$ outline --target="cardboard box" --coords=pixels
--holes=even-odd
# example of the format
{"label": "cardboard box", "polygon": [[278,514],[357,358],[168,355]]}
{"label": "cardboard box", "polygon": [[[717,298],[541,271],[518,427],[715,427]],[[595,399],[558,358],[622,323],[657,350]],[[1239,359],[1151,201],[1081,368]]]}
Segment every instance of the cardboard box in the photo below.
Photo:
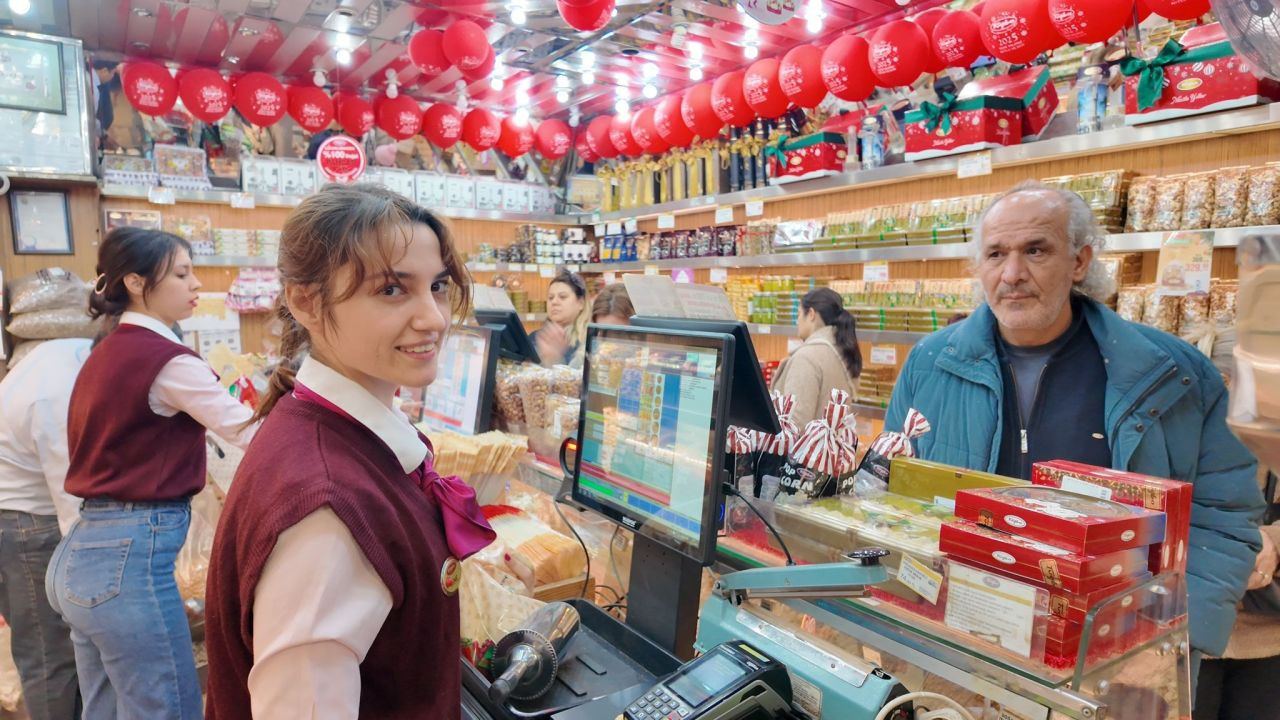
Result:
{"label": "cardboard box", "polygon": [[956,499],[957,490],[979,488],[1028,486],[1026,481],[985,472],[966,469],[911,457],[898,456],[890,462],[889,492],[915,498],[942,505],[949,505]]}
{"label": "cardboard box", "polygon": [[1008,534],[964,519],[942,524],[938,548],[950,556],[988,568],[999,570],[1006,574],[1077,594],[1086,594],[1102,588],[1128,584],[1147,571],[1147,552],[1144,547],[1096,555],[1084,555],[1026,538]]}
{"label": "cardboard box", "polygon": [[1029,487],[962,490],[956,494],[955,516],[998,530],[1056,546],[1083,555],[1093,555],[1137,549],[1148,555],[1149,546],[1164,540],[1166,518],[1164,513],[1045,487]]}
{"label": "cardboard box", "polygon": [[946,95],[942,104],[925,102],[918,109],[908,112],[904,118],[905,160],[912,161],[976,151],[996,147],[1019,144],[1022,140],[1022,105],[1020,100],[987,95],[961,100]]}
{"label": "cardboard box", "polygon": [[1171,570],[1185,570],[1192,508],[1193,486],[1189,483],[1060,460],[1033,464],[1032,477],[1033,484],[1057,488],[1166,513],[1166,531],[1164,541],[1151,547],[1150,569],[1154,574]]}
{"label": "cardboard box", "polygon": [[417,204],[430,209],[445,207],[447,203],[446,182],[446,176],[437,173],[421,172],[414,172],[415,197]]}
{"label": "cardboard box", "polygon": [[[1265,103],[1280,99],[1280,83],[1254,75],[1249,63],[1235,53],[1218,22],[1193,28],[1183,35],[1180,43],[1172,41],[1164,46],[1156,60],[1172,55],[1175,59],[1169,64],[1153,65],[1151,61],[1133,58],[1127,60],[1122,67],[1125,73],[1125,124],[1138,124]],[[1161,88],[1159,96],[1153,100],[1143,93],[1143,84]]]}
{"label": "cardboard box", "polygon": [[792,139],[783,138],[765,148],[765,152],[769,165],[769,183],[782,184],[827,176],[840,172],[848,155],[847,143],[842,135],[832,132],[820,132]]}
{"label": "cardboard box", "polygon": [[522,183],[514,182],[504,182],[502,188],[502,208],[504,212],[521,213],[530,213],[530,186]]}
{"label": "cardboard box", "polygon": [[1034,66],[1014,73],[975,80],[966,85],[956,97],[960,101],[985,96],[1003,97],[1017,101],[1022,114],[1021,130],[1023,142],[1034,139],[1047,127],[1059,105],[1059,97],[1055,86],[1050,78],[1050,68],[1046,66]]}
{"label": "cardboard box", "polygon": [[476,178],[475,183],[475,209],[480,210],[499,211],[503,209],[503,197],[505,182],[490,178]]}
{"label": "cardboard box", "polygon": [[472,177],[451,175],[446,177],[446,207],[460,209],[472,209],[476,208],[475,199],[475,181]]}

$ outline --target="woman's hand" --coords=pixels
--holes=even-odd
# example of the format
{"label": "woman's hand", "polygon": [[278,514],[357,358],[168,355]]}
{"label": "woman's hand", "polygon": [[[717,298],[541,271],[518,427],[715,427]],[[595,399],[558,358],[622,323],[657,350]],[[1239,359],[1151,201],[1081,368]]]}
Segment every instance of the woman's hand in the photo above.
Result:
{"label": "woman's hand", "polygon": [[544,365],[561,364],[569,348],[568,334],[566,330],[556,323],[548,321],[542,327],[537,334],[537,351],[541,360]]}
{"label": "woman's hand", "polygon": [[1255,561],[1255,569],[1249,578],[1248,589],[1253,590],[1262,588],[1272,583],[1280,558],[1275,545],[1266,531],[1261,532],[1263,546]]}

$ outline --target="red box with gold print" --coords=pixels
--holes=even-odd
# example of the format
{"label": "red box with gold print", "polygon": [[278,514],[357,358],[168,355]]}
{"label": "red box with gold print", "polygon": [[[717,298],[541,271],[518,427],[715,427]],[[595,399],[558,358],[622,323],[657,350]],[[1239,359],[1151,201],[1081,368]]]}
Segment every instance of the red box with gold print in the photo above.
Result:
{"label": "red box with gold print", "polygon": [[1164,540],[1166,519],[1164,513],[1046,487],[1025,486],[957,491],[955,515],[995,529],[1053,545],[1078,554],[1093,555],[1138,548],[1147,553],[1149,546]]}
{"label": "red box with gold print", "polygon": [[998,531],[969,521],[959,520],[942,524],[938,549],[950,556],[1074,594],[1086,594],[1102,588],[1130,583],[1146,572],[1148,555],[1145,547],[1097,555],[1082,555],[1044,543]]}

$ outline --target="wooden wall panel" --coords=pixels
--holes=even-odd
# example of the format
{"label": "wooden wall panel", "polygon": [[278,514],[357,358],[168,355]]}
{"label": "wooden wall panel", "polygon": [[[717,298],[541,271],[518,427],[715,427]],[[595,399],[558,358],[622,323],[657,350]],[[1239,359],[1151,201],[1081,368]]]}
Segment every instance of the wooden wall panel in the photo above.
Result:
{"label": "wooden wall panel", "polygon": [[100,218],[97,187],[92,184],[59,185],[14,180],[13,189],[60,190],[67,191],[74,255],[20,255],[15,253],[10,202],[7,196],[0,197],[0,267],[7,281],[21,277],[47,267],[62,267],[74,272],[88,282],[94,278],[100,232]]}

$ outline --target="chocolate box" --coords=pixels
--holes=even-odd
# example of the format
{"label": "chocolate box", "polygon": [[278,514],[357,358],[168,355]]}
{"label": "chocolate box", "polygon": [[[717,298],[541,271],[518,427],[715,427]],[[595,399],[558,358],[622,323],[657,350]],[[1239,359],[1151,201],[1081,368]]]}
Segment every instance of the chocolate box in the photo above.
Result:
{"label": "chocolate box", "polygon": [[1085,594],[1107,586],[1126,585],[1146,571],[1148,557],[1145,547],[1096,555],[1084,555],[1026,538],[1008,534],[965,520],[956,520],[942,525],[938,548],[949,556],[1011,575],[1077,594]]}
{"label": "chocolate box", "polygon": [[1121,67],[1125,75],[1125,124],[1138,124],[1253,105],[1280,99],[1280,82],[1255,76],[1247,60],[1235,54],[1219,23],[1192,28],[1183,35],[1180,42],[1169,41],[1155,59],[1126,58]]}
{"label": "chocolate box", "polygon": [[932,503],[949,505],[955,499],[957,491],[963,489],[1024,486],[1029,485],[1025,481],[980,471],[976,471],[910,457],[900,456],[890,462],[889,492],[920,499]]}
{"label": "chocolate box", "polygon": [[1164,540],[1166,519],[1164,513],[1045,487],[1029,486],[1025,487],[966,490],[957,493],[955,513],[958,518],[967,519],[992,528],[1049,544],[1080,554],[1094,555],[1138,548],[1147,555],[1149,546]]}
{"label": "chocolate box", "polygon": [[1065,489],[1069,491],[1162,512],[1166,515],[1165,540],[1151,547],[1150,568],[1153,574],[1175,569],[1185,570],[1190,527],[1193,487],[1190,483],[1059,460],[1033,464],[1032,484]]}
{"label": "chocolate box", "polygon": [[1034,139],[1047,127],[1059,105],[1059,97],[1055,86],[1050,77],[1050,68],[1046,66],[1033,66],[1017,72],[975,80],[966,85],[957,96],[960,101],[982,96],[995,96],[1017,100],[1022,114],[1022,142]]}
{"label": "chocolate box", "polygon": [[987,95],[961,100],[945,93],[941,104],[925,102],[917,109],[908,112],[904,118],[905,160],[912,161],[976,151],[1001,146],[1019,144],[1022,140],[1022,103],[1016,99]]}
{"label": "chocolate box", "polygon": [[778,141],[767,146],[764,151],[769,163],[769,183],[781,184],[821,177],[841,172],[848,154],[848,145],[843,135],[833,132],[820,132],[796,138],[788,138],[784,135]]}

